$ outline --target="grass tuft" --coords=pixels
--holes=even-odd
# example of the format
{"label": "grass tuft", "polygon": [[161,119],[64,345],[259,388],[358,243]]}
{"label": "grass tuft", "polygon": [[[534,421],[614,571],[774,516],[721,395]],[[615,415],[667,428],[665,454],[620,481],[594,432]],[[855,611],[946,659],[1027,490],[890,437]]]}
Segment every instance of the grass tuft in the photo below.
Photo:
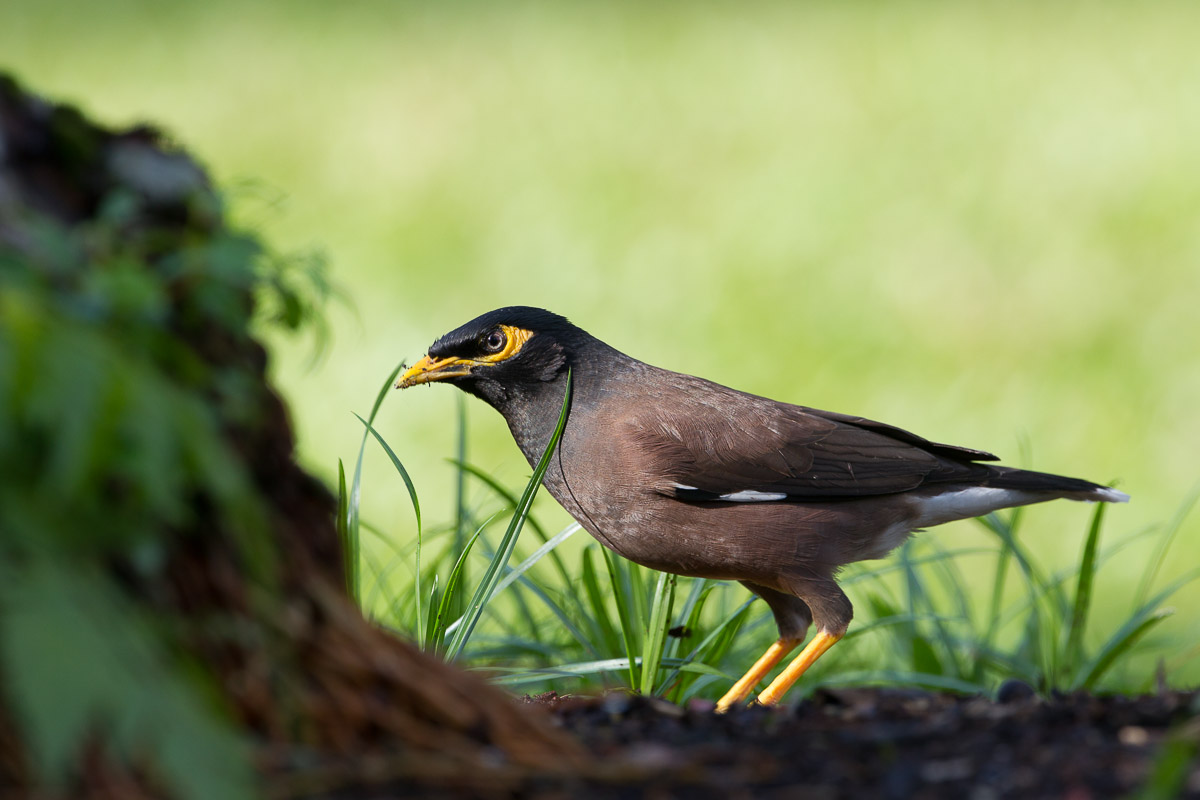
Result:
{"label": "grass tuft", "polygon": [[[363,426],[388,455],[409,492],[417,522],[415,545],[403,547],[390,540],[391,561],[361,556],[374,577],[381,622],[414,637],[423,648],[492,672],[499,684],[530,691],[576,691],[589,687],[621,687],[674,700],[719,696],[777,635],[769,611],[737,584],[657,574],[577,536],[580,526],[573,523],[551,537],[532,514],[533,499],[561,435],[571,401],[569,381],[555,432],[520,496],[466,459],[466,413],[461,407],[451,523],[423,532],[416,489],[398,456],[371,424],[379,403]],[[850,565],[840,579],[860,613],[834,658],[817,663],[797,690],[806,693],[822,685],[873,684],[916,686],[988,694],[1009,678],[1022,680],[1041,692],[1077,689],[1139,691],[1150,687],[1154,677],[1134,668],[1170,644],[1152,635],[1173,611],[1164,604],[1200,572],[1186,572],[1154,593],[1152,587],[1184,518],[1196,500],[1191,498],[1168,526],[1135,533],[1103,547],[1104,506],[1099,504],[1089,517],[1078,562],[1057,572],[1038,560],[1020,537],[1026,508],[979,518],[978,525],[994,539],[995,545],[946,549],[933,533],[912,538],[888,561]],[[1093,614],[1099,579],[1117,554],[1152,534],[1160,537],[1143,575],[1145,590],[1125,617]],[[347,547],[358,547],[357,492],[347,495],[341,478]],[[525,524],[535,531],[538,544],[511,566]],[[497,538],[492,523],[507,516],[509,524]],[[400,564],[408,564],[413,579],[406,584]],[[354,579],[361,597],[361,576]]]}

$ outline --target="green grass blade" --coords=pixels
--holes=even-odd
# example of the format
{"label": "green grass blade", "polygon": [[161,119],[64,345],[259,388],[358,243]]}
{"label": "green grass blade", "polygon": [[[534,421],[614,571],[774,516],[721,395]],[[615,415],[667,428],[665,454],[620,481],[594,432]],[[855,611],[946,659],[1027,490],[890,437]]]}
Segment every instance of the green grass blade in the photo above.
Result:
{"label": "green grass blade", "polygon": [[1068,613],[1068,605],[1060,587],[1053,587],[1017,538],[1016,513],[1012,515],[1007,523],[995,512],[975,520],[1000,539],[1002,546],[1011,552],[1030,588],[1038,595],[1045,595],[1056,601],[1062,610],[1061,616],[1065,618]]}
{"label": "green grass blade", "polygon": [[370,594],[364,597],[364,611],[382,608],[383,612],[378,615],[371,613],[372,621],[385,625],[398,626],[404,635],[414,637],[419,647],[423,647],[424,625],[424,607],[422,595],[415,586],[408,591],[393,591],[392,587],[399,584],[390,577],[403,565],[397,558],[383,564],[367,550],[364,554],[364,563],[371,568],[374,579]]}
{"label": "green grass blade", "polygon": [[521,586],[527,589],[544,604],[578,643],[594,657],[600,656],[598,650],[586,634],[575,623],[562,605],[554,600],[546,590],[526,577],[520,576],[519,581]]}
{"label": "green grass blade", "polygon": [[648,617],[649,613],[647,579],[648,571],[637,564],[624,559],[622,563],[627,579],[626,584],[631,602],[630,607],[639,650],[644,641],[643,631],[644,622]]}
{"label": "green grass blade", "polygon": [[1200,570],[1192,570],[1170,584],[1149,600],[1114,633],[1091,661],[1080,667],[1086,670],[1081,680],[1076,680],[1077,685],[1087,689],[1092,689],[1118,657],[1126,652],[1146,633],[1164,619],[1172,614],[1173,610],[1160,608],[1164,601],[1185,585],[1200,577]]}
{"label": "green grass blade", "polygon": [[[706,579],[699,579],[693,582],[692,589],[681,613],[682,626],[688,637],[700,629],[703,612],[709,600],[718,589],[718,584]],[[682,649],[684,637],[675,638],[670,649],[664,658],[664,664],[671,663],[671,659],[677,660],[681,665],[694,663],[699,660],[707,662],[714,660],[706,658],[706,646],[715,641],[715,637],[711,631],[698,645],[681,657],[677,656],[678,650]],[[663,695],[670,690],[672,698],[677,702],[681,701],[693,682],[696,675],[684,676],[682,668],[666,673],[656,690],[656,694]],[[735,624],[736,611],[721,620],[716,627],[716,636],[728,625]],[[748,609],[750,600],[742,605]],[[709,671],[716,672],[715,668],[708,666]]]}
{"label": "green grass blade", "polygon": [[[359,535],[362,468],[368,433],[364,431],[357,456],[355,469],[347,505],[346,520],[347,539],[359,542]],[[373,423],[384,398],[404,365],[402,361],[393,369],[378,392],[369,417],[369,422]]]}
{"label": "green grass blade", "polygon": [[421,525],[421,514],[418,496],[413,482],[407,470],[393,450],[383,437],[374,429],[370,421],[364,419],[355,413],[355,415],[366,428],[365,436],[369,434],[374,437],[385,452],[402,479],[407,489],[414,511],[416,523],[419,533]]}
{"label": "green grass blade", "polygon": [[1092,663],[1086,675],[1081,682],[1081,687],[1088,690],[1093,689],[1117,658],[1129,650],[1149,631],[1174,613],[1173,609],[1165,608],[1156,610],[1144,618],[1136,617],[1127,622],[1111,639]]}
{"label": "green grass blade", "polygon": [[486,522],[467,540],[454,565],[447,580],[439,602],[432,635],[430,639],[439,644],[450,631],[448,620],[451,613],[457,584],[462,580],[464,574],[468,556],[486,526]]}
{"label": "green grass blade", "polygon": [[[468,512],[466,507],[465,490],[465,475],[461,469],[456,472],[455,479],[455,526],[454,545],[456,550],[461,549],[463,545],[466,533]],[[457,427],[458,435],[456,443],[456,462],[461,464],[466,463],[467,441],[467,407],[465,394],[458,394],[457,399]]]}
{"label": "green grass blade", "polygon": [[581,558],[581,580],[590,613],[586,618],[606,652],[613,652],[621,646],[621,640],[611,620],[603,594],[600,588],[599,580],[593,557],[596,551],[596,545],[590,545],[583,550]]}
{"label": "green grass blade", "polygon": [[1075,598],[1069,623],[1065,657],[1066,669],[1074,669],[1079,663],[1082,656],[1084,636],[1093,589],[1099,536],[1106,505],[1105,503],[1098,503],[1091,522],[1081,558],[1077,577]]}
{"label": "green grass blade", "polygon": [[[514,674],[497,678],[492,681],[501,685],[516,686],[554,678],[573,677],[627,671],[630,665],[629,658],[614,658],[569,664],[565,664],[531,670],[513,667]],[[504,671],[504,667],[497,671]]]}
{"label": "green grass blade", "polygon": [[1060,583],[1049,580],[1017,539],[1017,523],[1020,518],[1016,509],[1007,522],[994,512],[976,520],[999,538],[1004,548],[1011,552],[1033,597],[1019,653],[1039,664],[1043,676],[1039,688],[1048,689],[1058,675],[1059,638],[1056,632],[1059,623],[1069,618],[1070,610]]}
{"label": "green grass blade", "polygon": [[[548,540],[533,553],[507,574],[501,582],[497,585],[496,592],[500,592],[517,580],[527,571],[535,565],[544,557],[549,554],[553,554],[559,546],[569,538],[582,529],[578,523],[572,523]],[[569,587],[573,585],[573,581],[565,578],[563,585]]]}
{"label": "green grass blade", "polygon": [[623,563],[617,555],[606,549],[603,553],[609,573],[613,596],[616,606],[624,648],[627,656],[631,688],[640,685],[639,672],[636,656],[636,619],[631,607],[626,578],[627,574],[622,575]]}
{"label": "green grass blade", "polygon": [[639,692],[644,695],[653,694],[655,682],[664,653],[667,636],[667,630],[670,625],[677,579],[673,574],[660,572],[657,582],[645,634],[643,638],[642,669]]}
{"label": "green grass blade", "polygon": [[[528,578],[525,573],[549,553],[554,553],[556,548],[581,529],[579,523],[572,523],[542,545],[515,568],[509,571],[497,585],[495,594],[499,594],[512,584],[518,581],[542,600],[553,613],[560,618],[568,630],[585,649],[597,656],[595,645],[591,637],[587,636],[572,620],[569,611],[553,600],[543,589]],[[580,615],[586,617],[586,610],[579,595],[568,588],[564,596]],[[540,622],[529,615],[528,620],[533,638],[541,640]],[[573,587],[574,582],[568,580],[563,583],[563,587]]]}
{"label": "green grass blade", "polygon": [[[889,599],[876,592],[867,592],[867,603],[873,618],[867,625],[879,626],[885,621],[890,622],[887,640],[892,643],[895,651],[904,656],[910,655],[909,648],[904,642],[912,639],[915,622],[913,615],[902,612],[898,606]],[[846,638],[860,633],[865,626],[857,625],[849,631]],[[897,626],[904,630],[896,630]]]}
{"label": "green grass blade", "polygon": [[438,574],[434,574],[429,583],[428,600],[426,604],[426,617],[423,621],[418,616],[418,622],[422,624],[423,633],[419,636],[423,649],[427,652],[438,652],[441,647],[441,638],[434,635],[440,630],[444,630],[438,623],[437,610],[440,606],[440,587]]}
{"label": "green grass blade", "polygon": [[[991,594],[988,608],[987,625],[978,647],[979,651],[990,651],[994,646],[996,637],[1000,629],[1000,618],[1004,591],[1007,580],[1009,566],[1012,560],[1012,552],[1006,548],[1000,547],[996,554],[996,564],[992,579]],[[985,664],[983,658],[976,658],[973,679],[977,682],[982,681]]]}
{"label": "green grass blade", "polygon": [[[531,585],[527,579],[513,585],[508,596],[511,604],[506,613],[494,615],[495,623],[512,638],[526,638],[537,645],[541,645],[543,641],[542,621],[535,613],[526,592]],[[523,637],[517,631],[519,625],[525,630]]]}
{"label": "green grass blade", "polygon": [[[479,480],[501,498],[509,507],[516,508],[520,499],[511,491],[492,476],[475,466],[455,459],[446,459],[447,463]],[[541,525],[535,519],[530,518],[527,524],[539,537],[543,542],[547,540],[547,535]]]}
{"label": "green grass blade", "polygon": [[[520,636],[508,636],[477,632],[473,638],[472,657],[487,665],[486,669],[505,669],[504,664],[516,664],[531,657],[552,666],[561,662],[566,653],[557,642],[535,642]],[[508,672],[545,668],[545,666],[532,667],[518,666],[507,667]],[[473,668],[468,664],[467,669]]]}
{"label": "green grass blade", "polygon": [[[690,582],[688,594],[679,613],[680,626],[686,631],[694,631],[700,623],[700,617],[707,599],[716,588],[716,584],[708,579],[696,578],[698,579],[686,579]],[[672,657],[676,656],[683,640],[683,637],[670,637],[665,655]]]}
{"label": "green grass blade", "polygon": [[966,588],[968,583],[960,568],[960,560],[951,555],[949,549],[944,547],[934,538],[924,539],[927,547],[931,548],[937,557],[931,562],[935,570],[935,575],[940,576],[939,581],[946,589],[949,596],[953,598],[958,609],[957,619],[968,623],[972,618],[972,605],[969,593]]}
{"label": "green grass blade", "polygon": [[531,507],[533,500],[550,463],[551,458],[562,436],[570,409],[572,377],[568,371],[562,405],[556,427],[539,461],[497,550],[467,609],[463,624],[455,631],[447,652],[450,660],[457,658],[475,628],[501,577],[502,570],[506,566]]}
{"label": "green grass blade", "polygon": [[1167,528],[1149,568],[1143,574],[1134,597],[1134,608],[1142,606],[1166,558],[1167,553],[1186,518],[1200,498],[1200,490],[1196,490],[1181,506]]}
{"label": "green grass blade", "polygon": [[351,529],[349,517],[349,501],[344,464],[339,457],[338,462],[338,500],[336,520],[336,528],[342,547],[346,587],[347,591],[357,604],[361,606],[361,567],[360,563],[361,545],[357,528]]}
{"label": "green grass blade", "polygon": [[[914,622],[907,630],[909,637],[907,648],[912,670],[919,673],[941,674],[945,671],[941,660],[927,637],[923,635]],[[902,563],[906,564],[905,575],[905,584],[907,599],[908,614],[915,619],[920,613],[918,606],[932,610],[932,605],[927,598],[924,586],[916,570],[907,565],[907,555],[909,541],[901,551]],[[938,624],[940,638],[945,638]]]}
{"label": "green grass blade", "polygon": [[[662,663],[667,664],[670,659],[678,659],[684,640],[700,628],[703,610],[707,601],[716,589],[716,584],[708,579],[685,579],[689,584],[689,590],[678,615],[679,635],[671,635],[670,629],[663,652]],[[684,679],[679,680],[681,670],[675,670],[662,678],[653,693],[658,696],[669,695],[669,699],[677,701],[691,681]]]}
{"label": "green grass blade", "polygon": [[[456,552],[461,551],[469,534],[472,524],[466,498],[466,481],[464,472],[460,469],[455,471],[454,510],[454,519],[452,528],[451,547]],[[456,397],[456,462],[466,462],[468,428],[467,411],[467,396],[459,392]],[[460,618],[465,614],[468,604],[467,592],[470,583],[465,579],[456,588],[455,594],[451,598],[449,613],[456,618]]]}
{"label": "green grass blade", "polygon": [[[519,499],[493,477],[475,466],[452,460],[448,461],[458,469],[464,470],[482,482],[507,503],[511,507],[515,509],[519,503]],[[568,586],[573,583],[571,576],[557,550],[552,548],[550,554],[551,562],[555,568],[563,585]],[[531,515],[528,520],[529,527],[544,544],[551,540],[540,523]]]}
{"label": "green grass blade", "polygon": [[[592,675],[626,672],[630,661],[626,658],[613,658],[559,665],[536,669],[489,667],[488,672],[510,672],[510,674],[495,678],[492,682],[503,686],[516,687],[561,678],[575,678]],[[729,676],[703,663],[684,663],[676,659],[664,659],[663,665],[677,670],[706,675],[721,679],[728,680]]]}
{"label": "green grass blade", "polygon": [[[728,652],[747,618],[755,598],[751,597],[743,602],[733,613],[728,615],[691,651],[680,661],[685,664],[704,662],[710,670],[724,677],[729,677],[712,666],[720,662]],[[675,681],[678,676],[672,672],[665,678],[664,683],[669,684]],[[685,699],[688,693],[684,691]]]}
{"label": "green grass blade", "polygon": [[[874,582],[883,576],[891,573],[903,571],[904,566],[897,562],[888,561],[869,568],[863,568],[863,562],[859,562],[846,566],[847,572],[845,577],[838,580],[839,585],[844,587],[863,582]],[[973,555],[991,554],[997,551],[995,547],[967,547],[966,548],[944,549],[933,554],[911,557],[909,563],[914,566],[940,561],[944,559]]]}
{"label": "green grass blade", "polygon": [[[971,694],[981,694],[987,692],[987,687],[969,681],[937,674],[927,674],[897,670],[836,671],[819,680],[819,684],[823,686],[849,685],[856,686],[871,685],[894,686],[915,686],[934,689],[941,689]],[[807,688],[815,688],[814,684],[810,683]]]}
{"label": "green grass blade", "polygon": [[423,584],[422,561],[424,543],[420,524],[418,524],[415,551],[414,580],[414,586],[413,590],[415,611],[415,626],[418,632],[418,647],[426,651],[426,635],[427,627],[424,623],[423,598]]}

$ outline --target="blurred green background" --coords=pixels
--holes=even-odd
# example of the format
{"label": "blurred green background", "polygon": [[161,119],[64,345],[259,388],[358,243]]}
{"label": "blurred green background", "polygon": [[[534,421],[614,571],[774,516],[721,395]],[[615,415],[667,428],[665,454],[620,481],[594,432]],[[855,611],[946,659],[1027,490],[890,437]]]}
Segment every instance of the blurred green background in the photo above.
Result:
{"label": "blurred green background", "polygon": [[[351,410],[365,415],[382,380],[399,360],[419,357],[433,338],[482,312],[508,303],[548,306],[633,356],[768,396],[880,419],[940,441],[993,450],[1010,463],[1118,484],[1135,499],[1108,516],[1106,535],[1114,537],[1171,520],[1200,483],[1200,49],[1200,6],[1193,2],[783,3],[234,3],[24,1],[7,6],[0,27],[0,63],[37,92],[79,104],[99,121],[159,123],[204,161],[231,196],[236,215],[284,251],[319,248],[349,302],[330,307],[331,342],[314,366],[311,341],[272,340],[273,371],[291,406],[305,464],[332,483],[338,457],[352,462],[362,429]],[[440,387],[388,396],[377,424],[414,476],[429,520],[452,515],[455,392]],[[470,460],[514,487],[530,472],[497,414],[470,404]],[[1037,508],[1025,522],[1031,546],[1057,564],[1076,561],[1089,510],[1061,502]],[[364,487],[364,516],[405,542],[414,535],[407,495],[382,456],[370,450]],[[1102,572],[1100,608],[1119,608],[1144,567],[1146,547]],[[1166,579],[1200,562],[1200,513],[1184,522]],[[1171,634],[1200,640],[1200,589],[1178,594]],[[953,544],[977,541],[978,530],[963,522],[936,533]],[[567,517],[544,497],[539,512],[551,528]]]}

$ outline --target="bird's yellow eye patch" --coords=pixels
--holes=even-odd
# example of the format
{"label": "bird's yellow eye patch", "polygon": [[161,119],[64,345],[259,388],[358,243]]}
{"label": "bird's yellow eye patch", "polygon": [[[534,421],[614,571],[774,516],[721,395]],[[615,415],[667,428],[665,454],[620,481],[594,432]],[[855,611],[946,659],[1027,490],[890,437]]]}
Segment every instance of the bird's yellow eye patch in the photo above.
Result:
{"label": "bird's yellow eye patch", "polygon": [[516,355],[530,338],[534,335],[532,331],[525,329],[507,325],[499,325],[482,339],[482,346],[485,354],[477,360],[487,363],[496,363],[504,361]]}
{"label": "bird's yellow eye patch", "polygon": [[480,352],[477,357],[451,356],[440,358],[426,355],[401,375],[395,385],[397,389],[449,379],[469,376],[476,367],[494,366],[516,355],[535,333],[529,330],[506,325],[499,325],[477,340]]}

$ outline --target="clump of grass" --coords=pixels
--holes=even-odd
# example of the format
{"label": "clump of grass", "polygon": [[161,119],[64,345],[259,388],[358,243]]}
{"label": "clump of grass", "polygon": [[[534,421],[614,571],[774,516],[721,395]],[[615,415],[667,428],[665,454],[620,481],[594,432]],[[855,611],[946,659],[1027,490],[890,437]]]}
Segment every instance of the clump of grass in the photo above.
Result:
{"label": "clump of grass", "polygon": [[[1138,644],[1174,611],[1163,604],[1184,585],[1200,577],[1200,570],[1191,570],[1148,597],[1137,597],[1126,618],[1114,621],[1098,646],[1087,646],[1096,576],[1103,565],[1146,533],[1134,534],[1103,550],[1099,544],[1106,505],[1098,504],[1091,516],[1078,563],[1054,574],[1047,570],[1020,541],[1019,532],[1024,509],[978,518],[979,524],[997,539],[998,548],[948,551],[932,537],[910,540],[898,553],[894,563],[871,569],[858,569],[844,582],[849,588],[864,583],[873,619],[853,633],[860,636],[876,628],[890,655],[886,668],[820,677],[829,682],[898,682],[980,692],[988,691],[1005,679],[1020,679],[1042,692],[1100,689],[1115,666],[1138,655]],[[974,589],[955,565],[956,556],[981,554],[993,558],[991,583]],[[1015,567],[1021,586],[1017,599],[1005,606],[1003,599],[1009,574]],[[903,573],[900,592],[888,593],[886,581],[877,580],[893,569]],[[1109,688],[1140,689],[1151,679],[1123,683]],[[1171,540],[1178,521],[1162,533],[1165,542]],[[1164,555],[1161,549],[1148,570]]]}
{"label": "clump of grass", "polygon": [[[581,528],[574,523],[551,537],[531,513],[532,500],[567,416],[569,387],[554,437],[520,496],[466,460],[465,413],[460,405],[453,522],[431,533],[422,529],[417,492],[401,461],[372,424],[395,370],[377,397],[364,431],[351,491],[342,479],[343,528],[349,554],[362,554],[359,537],[364,529],[386,543],[395,559],[386,565],[365,557],[374,574],[374,592],[387,598],[379,621],[415,639],[425,649],[493,672],[498,683],[526,691],[572,691],[591,686],[618,686],[680,702],[696,697],[716,698],[777,635],[769,611],[735,584],[654,573],[590,542],[582,547],[563,548]],[[948,550],[933,536],[914,537],[888,561],[850,566],[841,581],[854,600],[858,616],[837,657],[817,663],[800,690],[835,684],[910,685],[986,694],[1008,679],[1022,680],[1039,691],[1147,688],[1151,676],[1113,678],[1116,668],[1142,655],[1156,627],[1173,612],[1164,604],[1182,586],[1200,576],[1200,569],[1190,571],[1156,591],[1151,590],[1191,502],[1163,529],[1129,613],[1097,632],[1092,607],[1100,568],[1151,530],[1135,534],[1104,548],[1101,543],[1105,506],[1098,503],[1088,522],[1078,562],[1056,573],[1040,563],[1019,537],[1024,508],[978,519],[996,545]],[[384,449],[409,493],[416,518],[416,542],[408,546],[359,520],[362,451],[370,435]],[[962,557],[991,559],[988,582],[968,581],[957,565]],[[540,544],[515,566],[509,565],[524,525],[534,530]],[[466,500],[471,483],[484,490],[492,513],[485,517]],[[356,597],[363,597],[363,574],[356,565],[347,576]],[[508,526],[497,539],[490,528],[507,514]],[[411,583],[395,577],[402,563],[412,569]],[[467,565],[473,561],[483,577],[467,581]]]}
{"label": "clump of grass", "polygon": [[[358,418],[365,428],[357,459],[352,492],[346,493],[343,464],[339,461],[339,507],[344,513],[338,524],[347,555],[347,583],[352,595],[361,602],[362,584],[358,561],[361,556],[361,525],[359,516],[362,463],[368,434],[374,437],[387,454],[409,492],[417,522],[416,573],[414,604],[419,643],[424,649],[442,652],[450,661],[458,657],[478,624],[486,607],[496,591],[530,512],[534,497],[562,435],[570,406],[572,378],[568,370],[563,401],[555,429],[520,499],[513,504],[514,512],[505,531],[468,603],[464,614],[451,622],[451,609],[456,605],[465,585],[463,578],[469,554],[486,526],[482,526],[460,547],[444,589],[438,589],[438,574],[433,572],[425,614],[421,603],[424,595],[420,562],[423,544],[419,502],[415,487],[407,471],[393,450],[372,425],[385,396],[403,365],[392,371],[377,395],[369,420]],[[458,493],[456,531],[461,532],[464,526],[463,479],[470,470],[463,468],[458,471]],[[460,463],[465,453],[465,437],[460,437]],[[465,429],[465,416],[460,412],[460,429]]]}

